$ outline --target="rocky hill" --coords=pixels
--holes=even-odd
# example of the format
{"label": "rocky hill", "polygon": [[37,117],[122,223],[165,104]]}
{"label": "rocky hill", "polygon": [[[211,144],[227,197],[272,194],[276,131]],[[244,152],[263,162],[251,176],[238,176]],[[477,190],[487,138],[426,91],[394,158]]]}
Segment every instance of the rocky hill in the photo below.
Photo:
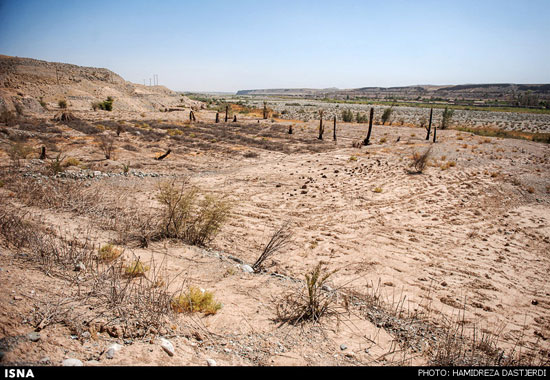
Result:
{"label": "rocky hill", "polygon": [[104,101],[108,96],[113,97],[115,101],[113,106],[114,110],[141,112],[152,111],[178,106],[194,106],[195,102],[163,86],[146,86],[129,82],[110,70],[102,68],[84,67],[70,64],[49,62],[27,58],[23,58],[0,55],[0,112],[4,110],[17,111],[24,113],[43,113],[47,109],[57,109],[59,100],[66,100],[71,110],[92,110],[92,103]]}

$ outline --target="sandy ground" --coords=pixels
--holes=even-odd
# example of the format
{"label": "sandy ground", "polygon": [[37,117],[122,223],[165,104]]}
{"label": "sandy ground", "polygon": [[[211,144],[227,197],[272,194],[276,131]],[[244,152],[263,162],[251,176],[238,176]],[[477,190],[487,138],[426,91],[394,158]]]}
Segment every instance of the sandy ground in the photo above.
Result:
{"label": "sandy ground", "polygon": [[[452,130],[439,131],[437,144],[426,142],[424,129],[375,125],[370,147],[353,148],[353,143],[364,139],[366,125],[338,124],[338,141],[332,141],[332,123],[328,123],[324,141],[317,140],[318,122],[294,123],[294,135],[287,134],[289,121],[272,122],[239,116],[239,124],[213,124],[214,112],[198,111],[198,119],[212,124],[191,126],[184,123],[188,113],[109,114],[111,121],[127,120],[129,125],[159,120],[183,131],[179,139],[166,136],[152,140],[125,131],[117,140],[115,160],[105,161],[91,137],[63,125],[55,143],[59,150],[96,170],[120,174],[123,163],[140,172],[160,174],[165,177],[115,176],[92,180],[107,188],[116,190],[135,203],[153,207],[158,184],[170,178],[187,176],[201,189],[225,196],[233,205],[231,217],[207,249],[170,241],[155,242],[146,248],[125,247],[146,262],[164,260],[168,277],[181,273],[187,283],[212,291],[224,307],[214,316],[186,315],[179,319],[193,333],[183,334],[163,332],[175,347],[175,356],[168,356],[153,338],[128,340],[102,333],[94,339],[78,336],[63,324],[53,324],[40,331],[40,339],[34,343],[25,336],[34,330],[29,318],[41,301],[74,290],[64,288],[63,279],[48,276],[10,249],[0,248],[1,287],[0,338],[3,364],[60,364],[67,357],[80,359],[86,365],[207,365],[207,359],[214,359],[218,365],[427,365],[427,338],[419,352],[400,349],[395,329],[373,322],[362,308],[350,309],[338,318],[327,318],[321,325],[282,326],[275,321],[276,307],[286,293],[300,289],[304,275],[320,261],[336,272],[330,279],[331,288],[345,287],[361,294],[377,294],[386,304],[423,313],[430,322],[459,318],[466,327],[495,332],[505,347],[521,341],[523,348],[549,353],[550,328],[550,147],[546,144],[482,137]],[[19,205],[49,225],[78,234],[86,229],[101,244],[115,238],[114,232],[99,228],[91,216]],[[275,229],[285,221],[290,222],[294,234],[290,245],[267,262],[265,273],[244,273],[238,261],[253,264]],[[409,174],[410,156],[433,145],[430,163],[422,174]],[[115,341],[124,347],[111,359],[107,359],[104,352]],[[168,149],[173,149],[167,159],[158,162],[152,158]],[[104,121],[97,113],[77,113],[80,117]],[[121,148],[131,143],[136,151]],[[30,167],[41,164],[29,158]],[[8,185],[0,190],[9,194]]]}

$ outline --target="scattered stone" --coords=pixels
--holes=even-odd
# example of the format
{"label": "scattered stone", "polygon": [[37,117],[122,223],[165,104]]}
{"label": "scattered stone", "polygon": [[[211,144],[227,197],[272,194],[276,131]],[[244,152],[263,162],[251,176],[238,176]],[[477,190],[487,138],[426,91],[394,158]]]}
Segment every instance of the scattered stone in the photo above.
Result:
{"label": "scattered stone", "polygon": [[44,357],[39,360],[39,364],[46,365],[44,364],[49,364],[51,363],[51,359],[50,358],[46,356],[47,357]]}
{"label": "scattered stone", "polygon": [[80,360],[73,358],[67,358],[69,359],[65,359],[62,363],[62,366],[66,367],[77,366],[83,366],[83,364]]}
{"label": "scattered stone", "polygon": [[341,350],[343,351],[347,349],[348,348],[346,344],[341,344],[340,347]]}
{"label": "scattered stone", "polygon": [[163,350],[170,356],[174,356],[174,348],[171,342],[168,340],[164,338],[159,338],[160,344]]}
{"label": "scattered stone", "polygon": [[106,354],[107,359],[113,359],[116,353],[122,349],[122,345],[116,343],[108,347]]}
{"label": "scattered stone", "polygon": [[535,299],[534,299],[531,301],[532,305],[538,305],[538,301]]}
{"label": "scattered stone", "polygon": [[211,359],[207,359],[207,365],[210,366],[217,366],[217,364],[215,360]]}
{"label": "scattered stone", "polygon": [[27,337],[30,341],[34,342],[36,342],[41,339],[40,333],[36,332],[32,332],[28,334],[27,333]]}
{"label": "scattered stone", "polygon": [[249,273],[253,273],[254,271],[252,267],[246,264],[242,265],[241,264],[241,268],[244,272]]}

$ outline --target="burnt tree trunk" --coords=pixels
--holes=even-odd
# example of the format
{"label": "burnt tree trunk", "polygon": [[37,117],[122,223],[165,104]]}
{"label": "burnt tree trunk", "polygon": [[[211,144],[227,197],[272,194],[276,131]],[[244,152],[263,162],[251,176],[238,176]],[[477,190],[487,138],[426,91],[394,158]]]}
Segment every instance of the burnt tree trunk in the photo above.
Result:
{"label": "burnt tree trunk", "polygon": [[319,135],[318,139],[321,140],[323,140],[324,127],[323,124],[323,111],[320,111],[320,120],[319,131]]}
{"label": "burnt tree trunk", "polygon": [[333,136],[333,140],[336,141],[337,141],[336,131],[337,123],[337,119],[335,115],[334,117],[334,121]]}
{"label": "burnt tree trunk", "polygon": [[225,112],[225,121],[227,124],[228,120],[228,105],[226,105]]}
{"label": "burnt tree trunk", "polygon": [[46,148],[44,145],[42,148],[41,146],[41,150],[40,159],[42,160],[46,159]]}
{"label": "burnt tree trunk", "polygon": [[291,124],[289,127],[288,134],[293,134],[293,128]]}
{"label": "burnt tree trunk", "polygon": [[268,103],[264,102],[263,114],[263,118],[264,120],[267,119],[267,104]]}
{"label": "burnt tree trunk", "polygon": [[216,113],[216,118],[215,123],[219,123],[219,112]]}
{"label": "burnt tree trunk", "polygon": [[426,141],[429,141],[431,130],[432,122],[433,112],[433,108],[431,108],[430,113],[429,124],[426,139]]}
{"label": "burnt tree trunk", "polygon": [[366,146],[370,144],[370,140],[372,129],[373,120],[374,112],[374,108],[371,108],[370,112],[369,123],[369,127],[367,136],[362,144]]}
{"label": "burnt tree trunk", "polygon": [[157,158],[156,159],[160,161],[161,160],[162,160],[168,156],[171,152],[171,149],[167,149],[169,150],[164,154],[160,156]]}
{"label": "burnt tree trunk", "polygon": [[434,126],[433,135],[433,143],[436,143],[436,132],[437,128],[438,127]]}
{"label": "burnt tree trunk", "polygon": [[233,121],[234,123],[237,122],[237,115],[234,115]]}
{"label": "burnt tree trunk", "polygon": [[197,121],[196,120],[196,119],[193,111],[191,109],[189,117],[191,122]]}

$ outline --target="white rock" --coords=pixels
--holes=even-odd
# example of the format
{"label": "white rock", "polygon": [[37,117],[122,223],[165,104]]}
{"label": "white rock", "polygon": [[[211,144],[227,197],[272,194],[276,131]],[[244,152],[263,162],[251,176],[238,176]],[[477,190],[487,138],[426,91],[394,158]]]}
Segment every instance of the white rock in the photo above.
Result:
{"label": "white rock", "polygon": [[210,366],[217,366],[217,364],[215,360],[211,359],[207,359],[207,365]]}
{"label": "white rock", "polygon": [[67,367],[74,366],[83,366],[83,364],[80,360],[72,358],[68,358],[70,359],[66,359],[62,362],[62,366],[69,366]]}
{"label": "white rock", "polygon": [[113,359],[116,353],[122,349],[122,345],[116,343],[114,344],[113,344],[107,349],[106,356],[109,359]]}
{"label": "white rock", "polygon": [[171,342],[168,340],[164,338],[159,338],[160,344],[164,351],[170,356],[174,356],[174,348]]}
{"label": "white rock", "polygon": [[241,268],[244,272],[249,273],[253,273],[254,271],[252,267],[246,264],[242,265],[241,264]]}

